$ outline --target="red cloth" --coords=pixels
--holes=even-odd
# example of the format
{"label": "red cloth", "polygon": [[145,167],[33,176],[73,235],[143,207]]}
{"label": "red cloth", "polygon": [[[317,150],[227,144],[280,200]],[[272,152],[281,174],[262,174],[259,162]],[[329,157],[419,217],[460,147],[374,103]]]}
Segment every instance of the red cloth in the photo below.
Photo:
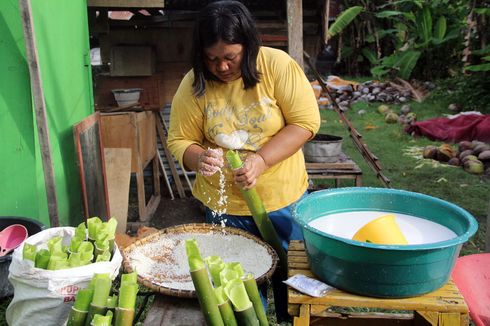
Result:
{"label": "red cloth", "polygon": [[408,127],[406,131],[411,134],[420,136],[424,136],[432,140],[440,140],[440,141],[456,143],[464,140],[468,141],[477,140],[490,143],[490,115],[467,114],[463,114],[451,119],[449,118],[435,118],[423,121],[417,122]]}

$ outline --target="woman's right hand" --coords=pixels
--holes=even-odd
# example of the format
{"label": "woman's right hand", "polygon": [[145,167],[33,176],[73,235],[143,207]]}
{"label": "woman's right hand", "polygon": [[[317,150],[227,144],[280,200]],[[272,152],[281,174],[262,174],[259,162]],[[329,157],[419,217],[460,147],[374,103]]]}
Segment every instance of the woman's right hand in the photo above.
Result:
{"label": "woman's right hand", "polygon": [[198,167],[197,171],[204,176],[211,176],[223,167],[224,163],[223,156],[223,152],[221,148],[213,149],[207,149],[199,154],[198,163]]}

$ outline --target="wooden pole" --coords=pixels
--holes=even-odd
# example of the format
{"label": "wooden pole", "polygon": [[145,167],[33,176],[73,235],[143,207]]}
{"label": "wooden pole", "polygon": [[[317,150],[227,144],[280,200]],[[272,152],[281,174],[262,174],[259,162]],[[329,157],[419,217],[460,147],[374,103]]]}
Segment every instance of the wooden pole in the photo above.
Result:
{"label": "wooden pole", "polygon": [[29,70],[32,96],[34,101],[35,113],[39,141],[41,153],[47,199],[49,219],[51,228],[59,225],[58,209],[55,182],[55,178],[51,153],[48,124],[46,113],[46,107],[40,70],[38,56],[35,39],[34,25],[32,15],[30,0],[19,0],[19,6],[22,18],[22,22],[26,47],[26,53]]}
{"label": "wooden pole", "polygon": [[287,0],[287,14],[288,36],[288,51],[291,57],[299,64],[301,68],[304,68],[303,51],[303,19],[302,0]]}

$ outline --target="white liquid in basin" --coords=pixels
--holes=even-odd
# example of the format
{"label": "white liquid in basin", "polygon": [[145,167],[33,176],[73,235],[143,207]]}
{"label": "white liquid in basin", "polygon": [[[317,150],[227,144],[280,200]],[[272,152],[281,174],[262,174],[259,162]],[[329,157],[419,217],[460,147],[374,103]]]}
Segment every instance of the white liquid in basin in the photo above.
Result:
{"label": "white liquid in basin", "polygon": [[362,227],[367,223],[385,214],[394,214],[396,217],[396,221],[406,239],[410,245],[434,243],[451,239],[457,237],[457,234],[448,228],[432,221],[405,214],[374,211],[357,211],[355,212],[346,212],[326,215],[310,222],[309,226],[329,234],[348,239],[352,239],[353,235]]}

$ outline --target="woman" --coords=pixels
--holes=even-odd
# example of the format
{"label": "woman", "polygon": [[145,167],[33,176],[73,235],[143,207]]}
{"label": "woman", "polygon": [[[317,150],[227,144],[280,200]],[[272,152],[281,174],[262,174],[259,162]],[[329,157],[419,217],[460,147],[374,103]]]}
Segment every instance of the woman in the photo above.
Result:
{"label": "woman", "polygon": [[[249,210],[240,192],[240,187],[247,189],[256,188],[286,250],[290,239],[302,239],[301,229],[292,219],[290,207],[306,193],[308,180],[301,146],[318,131],[320,123],[319,111],[313,91],[304,73],[297,63],[283,51],[260,46],[259,36],[251,14],[244,5],[235,1],[221,1],[209,4],[200,12],[194,30],[193,68],[183,79],[174,97],[171,112],[168,148],[186,169],[198,172],[192,194],[205,205],[207,223],[225,221],[226,225],[238,227],[259,235]],[[244,159],[244,167],[232,171],[225,167],[223,155],[229,149],[238,150]]]}

